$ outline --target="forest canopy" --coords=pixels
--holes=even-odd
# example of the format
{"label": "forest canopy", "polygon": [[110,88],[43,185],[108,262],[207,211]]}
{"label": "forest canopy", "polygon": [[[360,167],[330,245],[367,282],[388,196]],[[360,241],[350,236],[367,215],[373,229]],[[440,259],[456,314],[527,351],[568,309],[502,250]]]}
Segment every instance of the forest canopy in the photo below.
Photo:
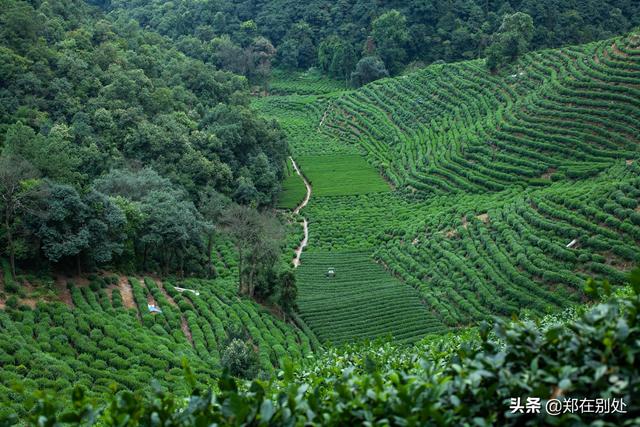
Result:
{"label": "forest canopy", "polygon": [[277,63],[280,67],[304,70],[316,66],[335,78],[348,79],[358,60],[374,55],[381,58],[390,74],[396,74],[410,63],[427,64],[437,61],[453,62],[486,56],[493,37],[502,25],[504,16],[520,12],[531,16],[534,26],[531,41],[531,49],[583,43],[625,32],[640,24],[640,3],[630,0],[586,0],[576,1],[554,0],[505,0],[491,1],[469,0],[413,0],[409,1],[321,0],[302,2],[291,0],[258,1],[180,0],[169,2],[158,0],[114,0],[96,1],[116,16],[136,19],[143,27],[149,27],[176,40],[178,49],[203,61],[224,66],[216,51],[220,37],[227,37],[239,52],[248,48],[257,35],[266,38],[277,50]]}
{"label": "forest canopy", "polygon": [[[257,207],[272,205],[278,192],[288,150],[286,140],[276,123],[260,119],[249,105],[248,79],[181,52],[168,37],[141,28],[139,23],[124,15],[106,15],[104,11],[81,0],[45,1],[3,0],[0,18],[0,146],[3,164],[22,165],[4,169],[0,191],[8,202],[2,204],[2,226],[3,254],[10,258],[14,273],[16,261],[39,261],[37,265],[73,261],[78,267],[99,265],[122,256],[129,261],[128,251],[137,254],[132,267],[149,267],[154,258],[164,270],[182,271],[186,254],[191,252],[192,270],[203,263],[206,220],[198,210],[201,194],[209,190],[230,197],[233,201]],[[166,248],[157,254],[153,248]]]}

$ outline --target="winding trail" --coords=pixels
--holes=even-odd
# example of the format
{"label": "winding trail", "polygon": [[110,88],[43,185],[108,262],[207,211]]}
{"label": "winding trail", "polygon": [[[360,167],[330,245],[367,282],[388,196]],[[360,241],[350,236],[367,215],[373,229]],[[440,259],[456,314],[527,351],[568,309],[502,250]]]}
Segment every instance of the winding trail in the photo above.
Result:
{"label": "winding trail", "polygon": [[[293,212],[294,214],[298,214],[308,203],[310,199],[312,192],[311,186],[307,180],[304,176],[300,171],[294,159],[291,157],[289,157],[296,172],[302,179],[305,185],[307,191],[304,200],[297,206]],[[302,252],[308,243],[308,222],[307,218],[303,218],[303,227],[304,235],[303,239],[298,247],[295,252],[295,257],[292,262],[296,268],[301,264],[300,259]]]}

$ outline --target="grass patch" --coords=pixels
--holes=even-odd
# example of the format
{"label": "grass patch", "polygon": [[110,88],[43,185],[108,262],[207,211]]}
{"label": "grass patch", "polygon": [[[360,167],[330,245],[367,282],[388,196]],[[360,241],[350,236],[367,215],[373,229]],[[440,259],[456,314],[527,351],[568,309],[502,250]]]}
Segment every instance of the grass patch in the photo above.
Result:
{"label": "grass patch", "polygon": [[313,188],[314,197],[329,196],[338,196],[364,194],[378,192],[390,192],[390,186],[384,181],[375,168],[365,161],[364,157],[356,155],[329,156],[307,156],[299,158],[299,165]]}
{"label": "grass patch", "polygon": [[306,188],[302,179],[295,171],[289,158],[287,161],[287,175],[282,184],[282,190],[278,198],[277,207],[281,209],[294,209],[303,201],[306,194]]}

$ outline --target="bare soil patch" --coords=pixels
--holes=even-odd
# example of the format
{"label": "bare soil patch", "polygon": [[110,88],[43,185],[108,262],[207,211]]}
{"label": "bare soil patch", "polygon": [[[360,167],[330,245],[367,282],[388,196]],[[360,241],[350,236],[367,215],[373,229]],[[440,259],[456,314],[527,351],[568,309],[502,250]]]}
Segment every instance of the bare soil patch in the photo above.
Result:
{"label": "bare soil patch", "polygon": [[628,56],[628,54],[618,49],[618,48],[615,42],[611,44],[611,47],[612,51],[618,56],[625,58],[629,57]]}
{"label": "bare soil patch", "polygon": [[189,342],[193,347],[193,341],[192,334],[190,330],[187,322],[183,315],[182,317],[181,315],[181,327],[182,331]]}
{"label": "bare soil patch", "polygon": [[64,303],[71,308],[75,307],[72,299],[71,294],[67,287],[67,279],[62,276],[57,276],[55,280],[55,285],[56,291],[60,300]]}
{"label": "bare soil patch", "polygon": [[489,223],[489,215],[486,213],[485,213],[477,216],[475,217],[484,223],[487,224]]}
{"label": "bare soil patch", "polygon": [[133,295],[131,286],[128,281],[128,277],[122,276],[119,280],[118,287],[120,291],[122,298],[124,307],[128,309],[135,309],[137,310]]}
{"label": "bare soil patch", "polygon": [[32,309],[35,309],[36,305],[39,300],[31,296],[35,290],[34,286],[30,282],[26,281],[20,284],[25,291],[27,297],[20,299],[20,304],[28,306]]}
{"label": "bare soil patch", "polygon": [[463,216],[461,222],[462,220],[462,227],[466,229],[467,229],[468,225],[468,222],[466,216],[467,215]]}
{"label": "bare soil patch", "polygon": [[557,168],[549,168],[546,172],[541,175],[541,178],[549,180],[553,174],[557,172]]}
{"label": "bare soil patch", "polygon": [[147,300],[147,304],[153,306],[158,307],[158,305],[155,299],[151,293],[148,293],[146,298]]}

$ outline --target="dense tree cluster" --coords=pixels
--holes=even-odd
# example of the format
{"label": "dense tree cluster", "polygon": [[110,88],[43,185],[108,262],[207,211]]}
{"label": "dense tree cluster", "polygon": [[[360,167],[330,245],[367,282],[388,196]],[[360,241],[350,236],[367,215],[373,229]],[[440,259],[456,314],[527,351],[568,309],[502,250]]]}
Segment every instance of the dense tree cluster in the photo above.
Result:
{"label": "dense tree cluster", "polygon": [[[381,58],[390,74],[395,74],[410,62],[427,63],[442,60],[447,62],[482,57],[502,25],[504,16],[522,12],[531,16],[534,26],[531,36],[532,49],[582,43],[611,36],[627,31],[640,24],[640,3],[629,0],[593,0],[575,1],[553,0],[503,0],[487,2],[478,0],[418,1],[314,0],[310,2],[291,0],[258,1],[254,0],[236,0],[222,2],[218,0],[178,0],[167,3],[161,0],[114,0],[101,3],[118,16],[132,17],[144,27],[149,26],[176,40],[179,49],[204,60],[208,58],[221,65],[215,54],[217,39],[228,36],[238,53],[248,48],[257,36],[264,36],[278,50],[277,59],[280,66],[297,69],[320,66],[327,74],[347,80],[359,59],[374,55]],[[226,64],[225,69],[239,70]]]}
{"label": "dense tree cluster", "polygon": [[493,35],[491,43],[487,50],[487,65],[493,72],[506,62],[514,62],[521,54],[526,53],[533,36],[534,30],[532,18],[527,14],[520,12],[511,15],[505,15],[503,22],[497,32]]}
{"label": "dense tree cluster", "polygon": [[[78,0],[52,2],[3,0],[0,16],[0,129],[2,217],[0,256],[7,256],[15,274],[16,261],[42,265],[61,263],[80,268],[106,264],[174,272],[201,271],[207,263],[218,208],[234,202],[260,207],[272,205],[280,188],[287,152],[286,141],[276,124],[259,118],[249,106],[249,86],[243,74],[259,82],[268,74],[274,47],[247,24],[244,28],[248,42],[243,45],[243,56],[236,53],[225,36],[213,39],[215,59],[205,62],[187,50],[185,40],[176,48],[169,38],[144,29],[125,15],[106,15],[103,10]],[[215,67],[221,64],[231,71],[221,71]],[[110,2],[92,2],[108,8]]]}

